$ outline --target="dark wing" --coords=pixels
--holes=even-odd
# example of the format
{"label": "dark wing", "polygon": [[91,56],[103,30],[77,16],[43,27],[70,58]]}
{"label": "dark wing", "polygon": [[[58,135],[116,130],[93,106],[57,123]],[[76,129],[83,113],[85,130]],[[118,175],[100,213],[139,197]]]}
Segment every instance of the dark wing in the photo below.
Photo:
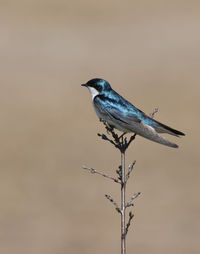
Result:
{"label": "dark wing", "polygon": [[[125,129],[138,134],[148,139],[161,144],[171,147],[177,148],[178,146],[165,138],[165,137],[160,136],[153,127],[144,122],[140,119],[139,118],[134,111],[134,108],[133,110],[127,109],[125,105],[116,104],[116,102],[110,103],[107,99],[106,101],[99,99],[98,100],[98,95],[93,101],[95,107],[97,112],[99,113],[98,115],[102,116],[103,120],[108,121],[112,121]],[[153,121],[153,119],[150,120]]]}
{"label": "dark wing", "polygon": [[111,119],[109,120],[114,120],[120,122],[120,124],[122,124],[131,125],[136,123],[140,123],[141,121],[136,114],[137,113],[132,112],[125,107],[124,105],[118,104],[112,103],[114,102],[109,103],[109,99],[105,102],[101,100],[98,97],[93,100],[94,105],[101,114],[105,116],[105,119],[109,117]]}

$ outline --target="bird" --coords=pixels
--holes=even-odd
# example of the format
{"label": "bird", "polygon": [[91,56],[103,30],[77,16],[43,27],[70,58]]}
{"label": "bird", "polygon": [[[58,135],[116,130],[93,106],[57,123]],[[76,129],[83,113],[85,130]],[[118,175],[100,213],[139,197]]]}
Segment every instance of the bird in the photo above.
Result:
{"label": "bird", "polygon": [[160,133],[166,133],[177,137],[186,135],[183,132],[179,131],[157,121],[151,117],[146,115],[146,114],[124,98],[111,88],[111,86],[108,81],[100,78],[93,78],[86,83],[81,85],[88,88],[92,98],[92,103],[95,111],[100,120],[104,122],[109,126],[117,129],[125,134],[128,133],[134,133],[152,141],[159,143],[166,146],[174,148],[178,148],[178,145],[170,141],[166,138],[160,135]]}

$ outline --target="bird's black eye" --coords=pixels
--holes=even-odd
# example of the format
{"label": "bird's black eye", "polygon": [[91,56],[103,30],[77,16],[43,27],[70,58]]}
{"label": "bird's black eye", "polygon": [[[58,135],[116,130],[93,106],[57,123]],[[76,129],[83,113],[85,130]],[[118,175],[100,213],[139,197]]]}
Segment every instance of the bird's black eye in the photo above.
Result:
{"label": "bird's black eye", "polygon": [[97,90],[99,92],[103,91],[102,90],[102,87],[98,84],[92,84],[94,85],[90,85]]}
{"label": "bird's black eye", "polygon": [[87,85],[94,88],[99,92],[101,92],[103,89],[102,85],[101,84],[100,85],[101,81],[100,79],[91,79],[93,80],[89,80],[87,83]]}
{"label": "bird's black eye", "polygon": [[101,86],[97,84],[96,87],[97,91],[101,92],[102,91],[102,87]]}

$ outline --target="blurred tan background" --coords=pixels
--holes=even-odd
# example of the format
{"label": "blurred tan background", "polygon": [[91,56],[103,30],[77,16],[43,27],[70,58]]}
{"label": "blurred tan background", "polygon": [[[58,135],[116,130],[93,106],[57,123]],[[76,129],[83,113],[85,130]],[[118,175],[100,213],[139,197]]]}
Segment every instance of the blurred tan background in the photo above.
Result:
{"label": "blurred tan background", "polygon": [[15,254],[118,253],[120,248],[119,233],[119,216],[108,201],[103,197],[106,192],[119,201],[119,187],[105,179],[81,170],[83,164],[103,170],[112,175],[120,162],[120,155],[113,147],[99,139],[95,133],[104,131],[93,110],[89,93],[79,85],[95,77],[104,78],[110,82],[114,89],[147,113],[158,107],[157,119],[187,134],[183,139],[168,137],[180,145],[179,149],[171,149],[138,137],[127,153],[127,165],[136,159],[136,167],[128,185],[128,195],[141,190],[142,195],[136,200],[134,210],[135,217],[127,239],[127,253],[166,253],[177,254],[200,253],[199,239],[200,229],[199,176],[199,140],[200,78],[199,74],[200,54],[200,3],[196,1],[161,0],[123,1],[98,1],[30,0],[6,1],[0,0],[0,7],[0,135],[0,254]]}

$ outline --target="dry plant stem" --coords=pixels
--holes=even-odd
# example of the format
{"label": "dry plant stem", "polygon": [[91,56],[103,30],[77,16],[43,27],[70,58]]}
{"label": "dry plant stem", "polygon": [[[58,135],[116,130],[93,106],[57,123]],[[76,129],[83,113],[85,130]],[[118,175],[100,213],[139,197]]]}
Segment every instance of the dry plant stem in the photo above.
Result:
{"label": "dry plant stem", "polygon": [[[126,252],[126,223],[125,219],[126,201],[125,196],[126,186],[126,182],[125,165],[125,151],[121,151],[121,174],[122,178],[121,185],[121,254],[125,254]],[[122,138],[122,143],[123,141],[123,136]]]}
{"label": "dry plant stem", "polygon": [[82,166],[82,168],[89,171],[93,174],[95,174],[95,173],[100,175],[106,178],[108,178],[112,180],[117,183],[121,183],[121,181],[120,180],[108,175],[97,170],[93,168],[90,168],[86,166]]}
{"label": "dry plant stem", "polygon": [[155,108],[153,112],[148,115],[152,118],[154,118],[154,115],[158,112],[158,108]]}
{"label": "dry plant stem", "polygon": [[134,216],[132,212],[129,212],[129,218],[126,228],[126,235],[128,232],[129,228],[131,224],[131,220],[132,220]]}
{"label": "dry plant stem", "polygon": [[[126,254],[126,236],[128,232],[132,220],[134,216],[132,212],[130,210],[129,214],[129,218],[127,224],[126,223],[126,209],[131,207],[135,204],[133,202],[140,194],[140,192],[133,194],[127,203],[126,202],[126,185],[129,179],[135,165],[136,161],[129,165],[127,174],[126,172],[125,165],[125,153],[129,146],[134,140],[136,136],[136,134],[132,135],[128,141],[127,138],[128,137],[124,137],[125,133],[124,133],[120,136],[118,136],[118,134],[114,132],[114,128],[102,120],[99,121],[102,121],[105,126],[107,133],[107,134],[111,134],[112,138],[109,138],[107,135],[103,134],[98,134],[103,140],[107,141],[112,144],[115,148],[119,149],[121,154],[121,165],[120,165],[118,170],[116,170],[117,176],[116,178],[113,177],[99,171],[93,168],[88,168],[90,167],[83,166],[83,169],[87,170],[93,174],[98,174],[117,183],[121,184],[121,207],[117,204],[111,196],[107,194],[105,196],[114,206],[117,212],[120,213],[121,217],[121,254]],[[153,118],[158,109],[156,108],[149,116]]]}
{"label": "dry plant stem", "polygon": [[126,177],[125,181],[127,182],[133,169],[136,162],[135,160],[133,163],[129,165],[128,170],[128,174],[127,172]]}
{"label": "dry plant stem", "polygon": [[130,199],[126,204],[126,208],[134,205],[133,202],[134,199],[138,197],[141,193],[139,192],[134,194],[133,194]]}
{"label": "dry plant stem", "polygon": [[106,194],[105,193],[105,197],[115,206],[116,211],[120,213],[121,215],[121,211],[118,205],[113,199],[110,195]]}

